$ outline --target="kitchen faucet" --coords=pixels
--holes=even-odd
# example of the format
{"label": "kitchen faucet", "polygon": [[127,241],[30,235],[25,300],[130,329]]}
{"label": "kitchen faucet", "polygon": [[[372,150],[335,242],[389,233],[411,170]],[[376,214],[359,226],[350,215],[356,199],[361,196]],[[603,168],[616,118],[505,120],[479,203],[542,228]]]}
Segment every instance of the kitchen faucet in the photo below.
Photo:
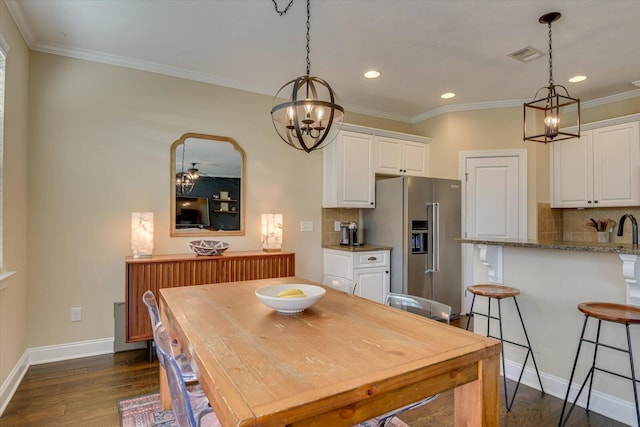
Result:
{"label": "kitchen faucet", "polygon": [[638,225],[636,220],[634,216],[630,214],[624,214],[620,219],[619,227],[617,235],[622,237],[623,231],[624,223],[627,217],[630,218],[632,225],[632,248],[638,248]]}

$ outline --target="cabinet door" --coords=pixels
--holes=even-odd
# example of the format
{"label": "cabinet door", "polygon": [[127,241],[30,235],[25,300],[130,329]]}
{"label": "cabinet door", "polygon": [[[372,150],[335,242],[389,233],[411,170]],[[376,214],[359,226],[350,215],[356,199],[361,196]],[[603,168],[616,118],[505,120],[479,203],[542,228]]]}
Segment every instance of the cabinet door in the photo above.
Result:
{"label": "cabinet door", "polygon": [[352,253],[338,250],[324,249],[323,252],[323,274],[353,279],[354,262]]}
{"label": "cabinet door", "polygon": [[582,132],[581,139],[570,139],[552,143],[551,147],[552,195],[552,207],[558,208],[565,207],[587,207],[593,205],[593,160],[592,137],[591,131]]}
{"label": "cabinet door", "polygon": [[338,146],[339,154],[342,163],[338,174],[338,207],[349,207],[374,208],[375,192],[375,175],[373,169],[373,136],[349,132],[343,132],[339,137],[341,140]]}
{"label": "cabinet door", "polygon": [[390,290],[390,286],[389,271],[388,267],[376,268],[356,269],[354,272],[354,279],[357,283],[356,288],[356,295],[381,303],[385,302],[386,296]]}
{"label": "cabinet door", "polygon": [[323,149],[323,197],[322,206],[326,208],[344,207],[349,208],[375,208],[375,175],[373,167],[373,135],[344,131],[340,131],[335,141]]}
{"label": "cabinet door", "polygon": [[640,165],[640,144],[638,126],[638,121],[605,127],[593,130],[594,168],[594,202],[599,207],[622,206],[632,206],[640,204],[640,173],[638,169]]}
{"label": "cabinet door", "polygon": [[375,152],[374,157],[375,169],[375,173],[394,175],[398,175],[402,174],[402,148],[403,142],[397,139],[381,137],[375,137]]}
{"label": "cabinet door", "polygon": [[422,143],[416,142],[406,141],[403,146],[404,173],[407,175],[416,176],[427,176],[427,145]]}
{"label": "cabinet door", "polygon": [[402,140],[393,138],[376,136],[374,146],[374,155],[375,173],[390,175],[398,175],[427,176],[427,145],[423,143]]}

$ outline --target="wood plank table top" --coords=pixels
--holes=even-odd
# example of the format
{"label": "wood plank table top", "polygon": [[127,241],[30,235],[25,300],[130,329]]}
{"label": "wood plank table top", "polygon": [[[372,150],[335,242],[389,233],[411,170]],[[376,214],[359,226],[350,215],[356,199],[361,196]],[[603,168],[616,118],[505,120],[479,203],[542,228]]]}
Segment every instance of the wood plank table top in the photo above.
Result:
{"label": "wood plank table top", "polygon": [[[286,425],[349,426],[448,389],[455,389],[455,426],[495,426],[499,425],[499,342],[473,333],[361,298],[330,289],[317,304],[301,313],[292,315],[281,314],[263,305],[254,295],[255,289],[272,284],[287,283],[315,283],[298,277],[289,277],[159,290],[161,311],[171,335],[178,339],[223,426],[279,426]],[[168,402],[167,390],[163,389],[163,403]]]}

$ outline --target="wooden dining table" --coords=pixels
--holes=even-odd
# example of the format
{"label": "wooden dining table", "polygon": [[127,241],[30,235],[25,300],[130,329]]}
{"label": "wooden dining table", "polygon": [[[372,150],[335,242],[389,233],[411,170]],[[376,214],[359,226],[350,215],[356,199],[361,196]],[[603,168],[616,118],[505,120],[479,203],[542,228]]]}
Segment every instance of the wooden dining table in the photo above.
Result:
{"label": "wooden dining table", "polygon": [[[282,283],[318,284],[299,277],[280,278],[161,289],[159,298],[163,321],[190,361],[198,380],[223,426],[350,426],[447,390],[454,389],[454,426],[499,426],[499,342],[458,328],[330,288],[319,302],[299,314],[282,314],[263,305],[255,295],[255,289]],[[165,407],[170,405],[165,373],[161,368],[161,398]]]}

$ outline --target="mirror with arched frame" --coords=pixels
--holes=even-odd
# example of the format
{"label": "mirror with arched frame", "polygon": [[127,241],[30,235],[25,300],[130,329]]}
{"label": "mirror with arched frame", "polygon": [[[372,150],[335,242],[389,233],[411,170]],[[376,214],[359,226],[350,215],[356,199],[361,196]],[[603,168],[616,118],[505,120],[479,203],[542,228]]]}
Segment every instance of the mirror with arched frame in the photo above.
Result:
{"label": "mirror with arched frame", "polygon": [[233,138],[195,133],[186,133],[171,145],[171,164],[170,181],[171,207],[170,211],[171,225],[171,236],[199,236],[244,235],[245,193],[245,152]]}

